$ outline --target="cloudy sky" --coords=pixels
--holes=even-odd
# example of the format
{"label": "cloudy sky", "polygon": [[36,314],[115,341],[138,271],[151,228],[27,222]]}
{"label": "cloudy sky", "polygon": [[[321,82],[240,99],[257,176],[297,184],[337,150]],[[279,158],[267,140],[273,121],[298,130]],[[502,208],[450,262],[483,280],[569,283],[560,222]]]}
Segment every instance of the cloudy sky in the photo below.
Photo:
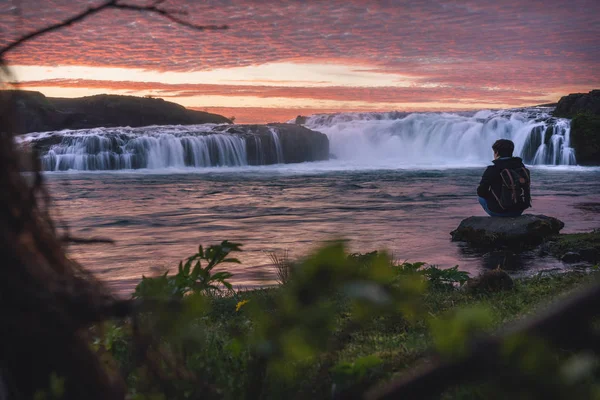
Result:
{"label": "cloudy sky", "polygon": [[[39,38],[8,54],[7,58],[22,88],[40,91],[49,96],[74,97],[103,93],[151,95],[191,107],[237,117],[238,122],[262,122],[287,120],[301,114],[338,111],[449,110],[516,107],[557,101],[563,95],[600,87],[600,2],[596,0],[394,1],[325,0],[287,1],[170,0],[163,3],[163,7],[187,12],[186,20],[198,24],[226,24],[231,28],[225,31],[199,32],[185,28],[161,17],[128,11],[107,10],[79,24]],[[0,0],[0,46],[21,35],[59,21],[100,2],[80,0]],[[148,4],[153,1],[129,0],[135,4]]]}

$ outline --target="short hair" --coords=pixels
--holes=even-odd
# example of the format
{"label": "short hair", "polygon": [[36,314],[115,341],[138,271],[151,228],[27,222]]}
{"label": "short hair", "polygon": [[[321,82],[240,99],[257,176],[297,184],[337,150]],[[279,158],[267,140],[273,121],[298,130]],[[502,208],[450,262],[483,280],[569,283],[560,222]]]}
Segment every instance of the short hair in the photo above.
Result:
{"label": "short hair", "polygon": [[514,144],[511,140],[505,139],[499,139],[492,145],[492,149],[501,157],[512,157],[512,156],[514,149]]}

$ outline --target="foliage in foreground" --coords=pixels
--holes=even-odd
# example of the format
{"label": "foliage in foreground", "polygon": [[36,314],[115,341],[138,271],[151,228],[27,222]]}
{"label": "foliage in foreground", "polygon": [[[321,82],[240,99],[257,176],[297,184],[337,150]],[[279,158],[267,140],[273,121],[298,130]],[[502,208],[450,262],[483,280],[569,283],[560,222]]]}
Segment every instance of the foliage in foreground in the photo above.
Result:
{"label": "foliage in foreground", "polygon": [[[241,250],[241,245],[224,241],[220,245],[203,248],[180,264],[176,274],[142,278],[133,296],[142,301],[178,299],[178,310],[156,308],[140,317],[138,323],[156,336],[155,353],[166,359],[158,363],[167,382],[153,380],[146,365],[137,363],[131,339],[131,324],[109,324],[93,344],[100,354],[111,354],[117,363],[109,365],[126,375],[132,397],[138,399],[184,399],[207,398],[245,399],[312,398],[360,398],[370,388],[397,376],[436,349],[446,358],[462,357],[468,350],[468,339],[530,312],[540,303],[593,278],[584,274],[538,277],[518,282],[512,292],[475,294],[461,289],[469,276],[456,267],[444,270],[421,263],[394,263],[386,253],[347,254],[341,242],[318,249],[312,256],[297,262],[286,261],[285,283],[277,287],[235,293],[227,280],[233,275],[226,272],[214,272],[214,268],[228,262],[239,263],[228,254]],[[499,383],[496,378],[470,386],[461,386],[445,392],[445,398],[500,398],[509,394],[522,398],[536,398],[535,394],[552,392],[557,399],[565,393],[576,393],[586,399],[599,394],[597,356],[562,352],[532,338],[516,338],[506,346],[506,365],[522,378]],[[185,373],[174,373],[174,365],[184,369]]]}

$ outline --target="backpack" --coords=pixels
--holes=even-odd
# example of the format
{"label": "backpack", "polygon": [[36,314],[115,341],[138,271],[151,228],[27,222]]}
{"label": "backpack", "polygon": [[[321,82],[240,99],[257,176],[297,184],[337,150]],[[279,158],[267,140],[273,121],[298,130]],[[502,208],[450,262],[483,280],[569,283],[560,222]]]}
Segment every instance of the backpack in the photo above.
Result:
{"label": "backpack", "polygon": [[530,174],[528,169],[524,167],[517,168],[511,169],[506,168],[501,171],[500,175],[502,182],[501,193],[498,195],[494,193],[499,205],[503,210],[510,211],[522,211],[532,206],[531,205],[530,184]]}

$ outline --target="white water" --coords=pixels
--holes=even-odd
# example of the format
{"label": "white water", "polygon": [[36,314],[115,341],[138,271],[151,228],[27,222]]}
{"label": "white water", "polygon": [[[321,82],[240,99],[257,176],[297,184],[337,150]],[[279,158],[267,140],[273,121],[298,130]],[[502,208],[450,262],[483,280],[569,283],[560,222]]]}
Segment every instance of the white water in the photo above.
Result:
{"label": "white water", "polygon": [[190,136],[177,137],[170,134],[160,134],[155,136],[121,137],[107,136],[103,133],[80,135],[76,134],[72,135],[64,134],[61,144],[51,148],[42,160],[44,169],[54,171],[70,169],[81,170],[107,170],[141,168],[157,169],[170,167],[181,168],[188,166],[196,167],[225,166],[238,166],[247,165],[246,154],[246,148],[244,140],[238,137],[222,135]]}
{"label": "white water", "polygon": [[[313,163],[306,168],[363,170],[383,168],[387,169],[484,166],[492,159],[491,145],[499,138],[511,139],[515,144],[515,155],[522,157],[526,164],[556,166],[576,165],[575,153],[570,146],[570,120],[550,117],[551,108],[530,108],[518,110],[482,111],[475,113],[350,113],[315,115],[308,117],[305,126],[328,135],[333,159],[326,163]],[[271,137],[261,137],[241,126],[235,126],[235,134],[224,132],[221,126],[207,124],[192,126],[156,126],[140,128],[103,128],[30,134],[20,138],[21,142],[45,142],[42,163],[46,171],[81,170],[118,170],[147,169],[155,171],[170,169],[209,169],[213,167],[235,168],[274,163],[286,170],[283,148],[280,136],[275,128],[269,127]]]}
{"label": "white water", "polygon": [[[179,168],[239,167],[254,164],[263,165],[267,159],[265,152],[274,153],[278,164],[284,162],[282,146],[275,128],[271,128],[272,141],[261,141],[259,136],[244,136],[214,130],[215,124],[196,126],[156,126],[140,128],[101,128],[54,132],[37,133],[25,135],[19,139],[20,143],[42,145],[42,167],[47,171],[77,170],[82,171],[144,169],[159,170],[169,168]],[[254,140],[256,152],[250,164],[248,158],[246,140]]]}
{"label": "white water", "polygon": [[274,128],[270,127],[269,129],[272,135],[273,140],[275,147],[277,164],[281,164],[285,163],[282,144],[281,143],[279,136],[277,132]]}
{"label": "white water", "polygon": [[[461,166],[486,164],[492,157],[491,145],[499,138],[511,139],[515,144],[515,156],[521,156],[527,164],[542,165],[576,165],[575,155],[570,145],[570,120],[551,118],[549,108],[531,108],[522,110],[480,111],[472,115],[464,113],[348,113],[329,115],[315,115],[308,118],[305,125],[309,128],[325,133],[330,141],[330,151],[337,159],[367,165],[388,165],[392,163],[399,165],[438,165]],[[553,126],[553,133],[545,143],[546,132],[549,126]]]}

